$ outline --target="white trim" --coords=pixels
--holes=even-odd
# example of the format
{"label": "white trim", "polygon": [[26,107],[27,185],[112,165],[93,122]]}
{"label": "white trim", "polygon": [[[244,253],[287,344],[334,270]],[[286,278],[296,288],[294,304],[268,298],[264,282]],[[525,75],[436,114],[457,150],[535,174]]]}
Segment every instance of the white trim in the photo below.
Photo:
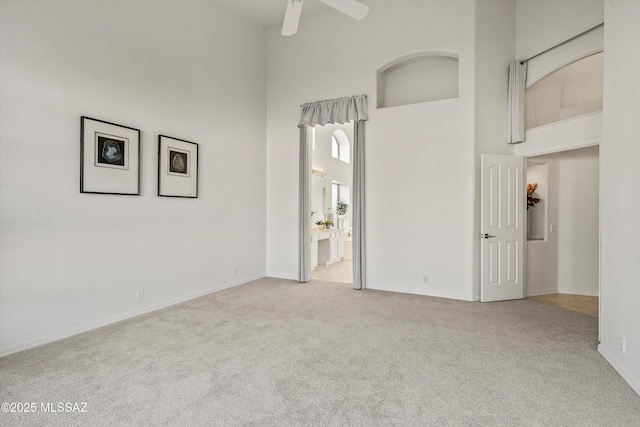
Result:
{"label": "white trim", "polygon": [[611,352],[600,343],[597,350],[604,358],[617,372],[628,384],[639,396],[640,394],[640,380],[634,377],[618,360]]}
{"label": "white trim", "polygon": [[2,357],[46,344],[66,338],[95,329],[135,317],[174,305],[225,289],[237,286],[265,277],[265,275],[259,275],[232,282],[226,283],[184,296],[168,300],[120,314],[53,333],[45,335],[0,349],[0,357]]}
{"label": "white trim", "polygon": [[[602,149],[600,145],[599,154],[599,172],[598,181],[599,185],[598,190],[598,224],[599,228],[598,231],[599,235],[598,256],[598,304],[599,304],[598,313],[603,313],[602,298],[600,298],[602,286],[602,212]],[[598,341],[601,342],[602,338],[603,322],[602,315],[598,315]],[[599,134],[599,143],[602,144],[602,127]]]}
{"label": "white trim", "polygon": [[596,111],[578,116],[565,119],[556,121],[556,122],[549,123],[526,129],[526,132],[536,132],[536,131],[547,127],[552,128],[559,125],[563,123],[568,123],[574,120],[586,118],[587,116],[598,115],[602,115],[602,110],[598,110],[600,111]]}
{"label": "white trim", "polygon": [[514,154],[526,157],[541,155],[596,145],[600,144],[602,124],[602,111],[599,111],[526,130],[525,135],[525,142],[521,144],[516,144],[514,148]]}
{"label": "white trim", "polygon": [[599,145],[599,139],[594,138],[581,141],[578,143],[570,143],[537,150],[532,150],[522,155],[525,157],[531,157],[561,152],[568,151],[576,149],[584,148],[596,145]]}
{"label": "white trim", "polygon": [[367,289],[381,291],[424,296],[457,300],[475,302],[480,301],[480,298],[466,295],[465,296],[458,294],[453,294],[445,292],[421,292],[419,293],[414,290],[406,290],[398,289],[395,285],[392,287],[388,287],[377,285],[372,285],[369,283],[367,283]]}
{"label": "white trim", "polygon": [[537,290],[525,293],[527,297],[534,296],[544,295],[553,294],[558,294],[558,289],[556,288],[549,288],[547,289]]}

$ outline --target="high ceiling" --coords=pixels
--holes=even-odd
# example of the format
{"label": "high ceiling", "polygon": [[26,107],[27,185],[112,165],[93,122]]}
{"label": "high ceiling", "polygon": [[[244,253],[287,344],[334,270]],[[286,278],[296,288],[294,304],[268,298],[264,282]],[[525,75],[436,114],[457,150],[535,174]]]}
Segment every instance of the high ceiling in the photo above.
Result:
{"label": "high ceiling", "polygon": [[[281,26],[282,24],[288,0],[212,0],[226,9],[251,21],[261,25],[267,29]],[[332,10],[331,8],[315,0],[305,0],[302,10],[301,19],[314,15]]]}

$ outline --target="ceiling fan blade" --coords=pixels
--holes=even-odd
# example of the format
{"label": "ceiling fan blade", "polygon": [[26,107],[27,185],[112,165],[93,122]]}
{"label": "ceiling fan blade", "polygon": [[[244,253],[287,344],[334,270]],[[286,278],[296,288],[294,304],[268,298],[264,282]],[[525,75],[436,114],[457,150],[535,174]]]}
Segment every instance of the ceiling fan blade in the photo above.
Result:
{"label": "ceiling fan blade", "polygon": [[360,20],[364,18],[368,13],[369,7],[360,2],[356,0],[318,0],[321,2],[339,11],[356,20]]}
{"label": "ceiling fan blade", "polygon": [[303,3],[303,0],[288,0],[287,6],[286,10],[281,34],[284,36],[288,36],[296,34],[298,27],[299,22]]}

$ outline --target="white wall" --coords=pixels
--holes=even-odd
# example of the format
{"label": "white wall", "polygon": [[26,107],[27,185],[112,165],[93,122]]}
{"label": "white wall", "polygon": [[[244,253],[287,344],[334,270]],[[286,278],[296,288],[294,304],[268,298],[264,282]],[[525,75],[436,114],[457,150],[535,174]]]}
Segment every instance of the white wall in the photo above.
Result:
{"label": "white wall", "polygon": [[[301,103],[363,93],[369,96],[370,119],[366,126],[367,287],[467,299],[473,299],[474,231],[474,54],[474,1],[389,2],[385,1],[370,1],[371,10],[365,20],[357,22],[331,11],[302,21],[297,36],[287,38],[280,36],[278,28],[269,31],[267,162],[267,275],[293,279],[297,278],[298,222],[298,123]],[[393,60],[408,54],[427,50],[449,51],[460,56],[460,98],[376,110],[376,70]],[[396,218],[398,227],[389,227],[390,218]],[[423,283],[423,274],[429,275],[429,283]]]}
{"label": "white wall", "polygon": [[539,199],[533,206],[528,206],[527,213],[527,239],[543,239],[547,236],[546,213],[547,207],[549,203],[548,196],[549,191],[548,174],[549,166],[545,163],[539,164],[528,159],[527,166],[527,173],[526,182],[531,185],[538,184],[532,196]]}
{"label": "white wall", "polygon": [[[265,274],[265,138],[266,56],[263,30],[235,19],[210,2],[112,1],[2,1],[0,17],[1,200],[0,207],[0,353],[5,354],[260,276]],[[79,130],[81,114],[141,129],[141,196],[79,194]],[[158,133],[200,143],[200,192],[198,200],[156,197]],[[144,301],[135,301],[136,289],[145,289]]]}
{"label": "white wall", "polygon": [[[602,181],[601,186],[601,225],[602,229],[600,330],[601,336],[600,352],[640,395],[640,312],[639,308],[640,290],[637,264],[640,257],[640,229],[638,225],[638,213],[640,209],[640,194],[637,190],[637,184],[640,180],[640,169],[637,165],[640,154],[640,146],[636,122],[640,116],[640,79],[640,52],[637,48],[637,42],[640,38],[640,2],[634,1],[606,0],[605,5],[604,119],[601,152]],[[626,341],[626,353],[621,352],[619,340],[623,336]]]}
{"label": "white wall", "polygon": [[[539,183],[537,194],[541,201],[529,210],[536,212],[538,217],[542,218],[542,224],[537,224],[539,233],[544,240],[527,240],[526,265],[526,294],[530,296],[554,293],[558,293],[558,236],[557,232],[558,216],[558,198],[559,194],[558,187],[558,167],[556,158],[538,157],[528,159],[528,165],[535,165],[527,168],[527,183]],[[552,225],[555,231],[550,231]]]}
{"label": "white wall", "polygon": [[475,240],[474,251],[474,299],[480,299],[480,276],[481,242],[478,236],[484,232],[480,227],[481,170],[480,166],[481,154],[494,154],[513,155],[514,146],[507,144],[507,88],[509,64],[515,59],[515,16],[516,12],[515,1],[509,0],[476,1],[476,27],[475,31],[476,65],[475,133],[476,137],[475,150],[475,219],[473,235]]}
{"label": "white wall", "polygon": [[599,146],[594,146],[565,153],[558,160],[559,187],[558,204],[558,293],[595,296],[599,295]]}

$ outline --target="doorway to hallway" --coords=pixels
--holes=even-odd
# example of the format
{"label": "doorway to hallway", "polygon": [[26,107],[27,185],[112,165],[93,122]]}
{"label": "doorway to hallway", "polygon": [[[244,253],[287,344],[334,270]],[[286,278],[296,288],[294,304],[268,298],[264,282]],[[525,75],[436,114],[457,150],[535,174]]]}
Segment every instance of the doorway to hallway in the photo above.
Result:
{"label": "doorway to hallway", "polygon": [[599,145],[586,147],[527,158],[527,183],[536,188],[529,196],[532,200],[527,213],[528,224],[527,241],[527,294],[529,298],[593,316],[598,316],[600,231],[599,222]]}

